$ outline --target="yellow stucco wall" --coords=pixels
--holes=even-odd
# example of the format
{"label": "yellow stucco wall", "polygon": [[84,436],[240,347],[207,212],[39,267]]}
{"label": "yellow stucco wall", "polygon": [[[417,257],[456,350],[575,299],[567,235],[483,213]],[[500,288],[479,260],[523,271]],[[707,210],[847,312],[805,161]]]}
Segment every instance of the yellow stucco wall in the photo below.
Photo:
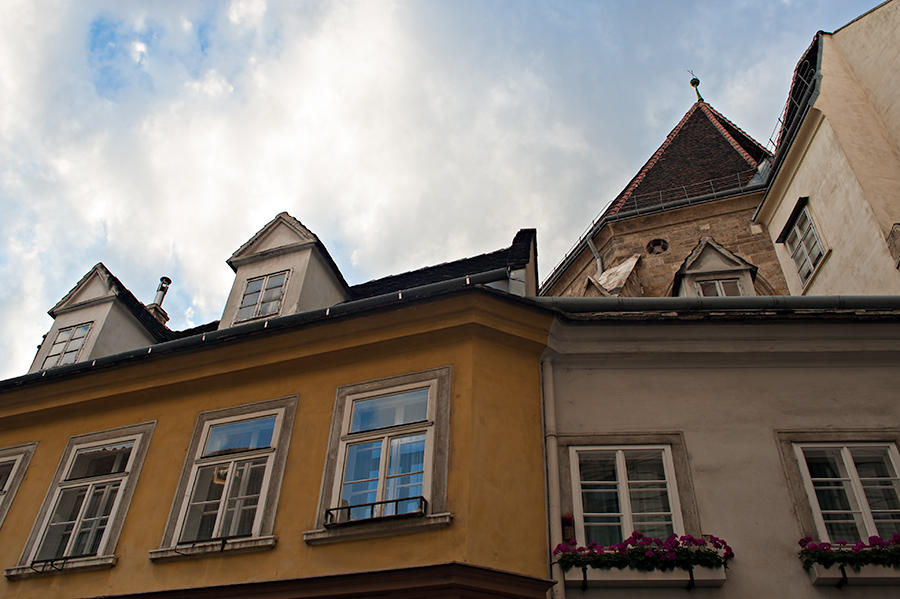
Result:
{"label": "yellow stucco wall", "polygon": [[[0,580],[0,597],[77,597],[377,570],[457,561],[546,578],[546,528],[538,358],[543,348],[551,318],[541,312],[475,291],[453,297],[224,345],[198,352],[162,357],[62,381],[0,394],[0,448],[36,440],[40,442],[0,532],[0,566],[11,567],[17,562],[69,436],[154,420],[158,421],[116,549],[118,564],[111,569],[40,576],[19,581]],[[300,534],[314,526],[337,386],[444,366],[452,365],[448,506],[455,519],[449,527],[410,535],[308,546]],[[299,400],[274,526],[278,542],[273,550],[238,555],[214,555],[161,563],[148,560],[148,551],[159,546],[198,412],[298,394]]]}

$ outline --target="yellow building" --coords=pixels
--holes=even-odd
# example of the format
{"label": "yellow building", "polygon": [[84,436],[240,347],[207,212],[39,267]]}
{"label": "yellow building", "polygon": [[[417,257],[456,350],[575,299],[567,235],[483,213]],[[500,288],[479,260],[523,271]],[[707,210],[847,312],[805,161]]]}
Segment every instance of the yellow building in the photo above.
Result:
{"label": "yellow building", "polygon": [[55,321],[28,375],[0,382],[0,524],[0,560],[6,568],[0,591],[3,597],[188,597],[469,596],[543,597],[549,586],[539,361],[552,317],[517,296],[536,293],[535,232],[522,230],[505,250],[349,287],[317,237],[283,212],[229,259],[237,277],[220,322],[181,333],[163,327],[165,282],[148,310],[99,264],[53,310]]}

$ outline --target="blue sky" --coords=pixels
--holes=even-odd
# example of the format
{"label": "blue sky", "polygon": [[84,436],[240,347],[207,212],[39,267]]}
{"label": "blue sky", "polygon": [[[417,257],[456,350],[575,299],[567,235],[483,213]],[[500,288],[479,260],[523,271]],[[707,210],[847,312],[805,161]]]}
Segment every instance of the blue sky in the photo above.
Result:
{"label": "blue sky", "polygon": [[52,319],[45,312],[100,260],[143,301],[150,302],[161,274],[175,280],[165,303],[174,329],[218,319],[233,278],[226,258],[279,211],[288,210],[322,239],[351,283],[505,247],[520,227],[537,227],[541,276],[545,276],[589,223],[622,188],[694,102],[688,69],[699,75],[704,99],[765,145],[783,108],[793,66],[818,29],[832,31],[877,4],[871,0],[534,2],[503,0],[312,2],[134,2],[10,0],[0,23],[0,276],[0,347],[2,379],[24,373]]}

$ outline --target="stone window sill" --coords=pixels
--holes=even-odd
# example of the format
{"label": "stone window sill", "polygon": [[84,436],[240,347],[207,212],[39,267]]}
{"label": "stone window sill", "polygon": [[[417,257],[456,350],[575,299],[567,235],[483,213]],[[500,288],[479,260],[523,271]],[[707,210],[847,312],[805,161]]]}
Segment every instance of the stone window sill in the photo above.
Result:
{"label": "stone window sill", "polygon": [[277,540],[276,536],[263,536],[265,537],[244,538],[221,541],[205,541],[187,545],[156,549],[149,552],[150,559],[154,561],[164,561],[200,557],[220,553],[239,553],[268,550],[275,547]]}
{"label": "stone window sill", "polygon": [[313,545],[397,535],[410,534],[448,526],[452,523],[452,513],[440,513],[414,518],[405,519],[361,522],[357,524],[352,523],[339,527],[317,529],[303,532],[303,539],[308,545]]}
{"label": "stone window sill", "polygon": [[[656,570],[652,571],[642,571],[631,568],[617,569],[598,569],[589,567],[585,569],[579,568],[573,568],[565,573],[566,586],[575,587],[584,585],[586,581],[588,587],[674,587],[691,588],[691,576],[688,571],[680,569],[665,571]],[[693,573],[693,586],[700,587],[722,587],[726,579],[725,568],[717,568],[695,567]]]}
{"label": "stone window sill", "polygon": [[3,571],[7,579],[14,580],[39,576],[57,574],[65,572],[104,569],[113,567],[117,561],[117,556],[113,555],[106,556],[95,556],[65,559],[60,559],[53,562],[45,562],[38,564],[12,567]]}
{"label": "stone window sill", "polygon": [[858,572],[849,567],[844,567],[842,572],[841,566],[836,565],[826,568],[818,564],[814,564],[808,572],[813,585],[820,586],[834,586],[838,587],[849,586],[895,586],[900,585],[900,569],[876,565],[862,566]]}

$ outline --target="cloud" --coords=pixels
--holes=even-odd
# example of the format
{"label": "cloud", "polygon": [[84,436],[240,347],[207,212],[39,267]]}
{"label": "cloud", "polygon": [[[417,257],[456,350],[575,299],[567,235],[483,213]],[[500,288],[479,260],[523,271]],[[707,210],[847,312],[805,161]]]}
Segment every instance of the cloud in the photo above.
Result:
{"label": "cloud", "polygon": [[[6,4],[0,27],[0,148],[0,277],[0,300],[8,309],[0,318],[0,351],[5,357],[0,376],[22,374],[50,321],[44,314],[94,263],[102,260],[141,300],[150,301],[162,273],[175,279],[165,305],[176,329],[217,319],[234,278],[224,259],[277,213],[286,209],[320,236],[351,283],[507,246],[519,227],[538,227],[543,276],[649,155],[692,102],[684,71],[697,47],[714,52],[725,42],[714,35],[693,46],[665,38],[705,11],[656,7],[661,17],[648,30],[646,18],[626,6],[512,5],[507,3],[263,2],[132,4],[100,1],[77,3],[23,0]],[[756,120],[754,92],[770,93],[782,75],[765,71],[782,46],[760,54],[748,43],[740,76],[726,77],[728,66],[708,70],[739,125],[746,113]],[[774,98],[773,120],[784,98]]]}

